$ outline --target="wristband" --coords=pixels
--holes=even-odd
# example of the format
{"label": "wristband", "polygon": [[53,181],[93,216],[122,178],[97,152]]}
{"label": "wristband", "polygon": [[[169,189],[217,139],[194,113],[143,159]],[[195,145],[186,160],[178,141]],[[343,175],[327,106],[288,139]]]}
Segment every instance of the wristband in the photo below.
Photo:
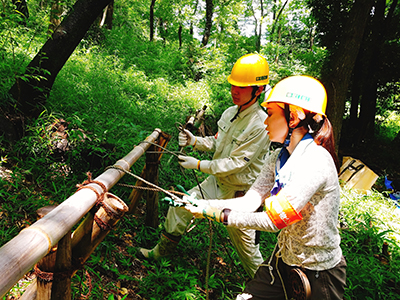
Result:
{"label": "wristband", "polygon": [[222,221],[223,225],[228,225],[228,217],[231,211],[231,209],[223,209],[222,212],[224,213],[223,222]]}
{"label": "wristband", "polygon": [[197,137],[195,137],[195,140],[193,145],[191,146],[194,148],[197,142]]}
{"label": "wristband", "polygon": [[202,161],[198,160],[197,164],[197,168],[200,172],[200,162]]}

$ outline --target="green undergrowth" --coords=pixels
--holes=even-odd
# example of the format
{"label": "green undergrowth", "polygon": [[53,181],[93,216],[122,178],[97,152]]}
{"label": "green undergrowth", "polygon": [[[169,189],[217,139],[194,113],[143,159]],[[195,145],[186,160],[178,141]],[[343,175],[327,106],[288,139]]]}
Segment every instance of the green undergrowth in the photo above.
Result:
{"label": "green undergrowth", "polygon": [[[342,191],[342,203],[340,213],[340,217],[342,244],[343,253],[347,262],[347,286],[345,295],[345,299],[400,299],[400,210],[387,195],[377,192],[372,192],[367,195],[360,194],[351,190]],[[383,249],[387,246],[387,254]]]}

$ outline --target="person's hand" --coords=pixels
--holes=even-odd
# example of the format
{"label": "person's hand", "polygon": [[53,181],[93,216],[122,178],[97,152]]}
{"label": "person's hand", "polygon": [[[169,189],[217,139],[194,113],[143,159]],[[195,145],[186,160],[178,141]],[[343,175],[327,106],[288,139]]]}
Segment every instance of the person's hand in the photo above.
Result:
{"label": "person's hand", "polygon": [[181,166],[187,169],[198,169],[198,163],[201,162],[197,159],[193,157],[189,156],[179,155],[178,157],[178,161]]}
{"label": "person's hand", "polygon": [[209,205],[209,201],[207,200],[200,200],[194,199],[192,194],[192,196],[185,196],[184,195],[183,200],[187,201],[191,204],[185,204],[184,208],[195,216],[195,218],[205,218],[219,222],[220,222],[221,213],[222,211]]}
{"label": "person's hand", "polygon": [[179,146],[183,147],[188,146],[192,146],[195,144],[196,138],[189,130],[184,129],[184,132],[180,132],[178,136],[179,140]]}
{"label": "person's hand", "polygon": [[209,204],[208,200],[199,200],[195,198],[196,193],[194,193],[190,196],[183,196],[182,200],[185,202],[189,202],[185,204],[184,208],[190,212],[197,218],[204,218],[203,214],[202,213],[203,211]]}

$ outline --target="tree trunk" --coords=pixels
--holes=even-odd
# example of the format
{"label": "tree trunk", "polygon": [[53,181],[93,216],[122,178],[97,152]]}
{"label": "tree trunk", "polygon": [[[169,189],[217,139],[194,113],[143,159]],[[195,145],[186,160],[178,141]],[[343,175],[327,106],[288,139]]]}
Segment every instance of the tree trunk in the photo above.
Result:
{"label": "tree trunk", "polygon": [[194,4],[194,8],[192,16],[190,23],[190,28],[189,32],[192,37],[193,37],[194,34],[194,30],[193,21],[192,21],[195,17],[197,13],[198,4],[199,0],[196,0]]}
{"label": "tree trunk", "polygon": [[167,23],[165,22],[163,18],[159,18],[158,24],[160,36],[163,40],[165,46],[167,33],[168,28],[167,27]]}
{"label": "tree trunk", "polygon": [[275,11],[274,14],[274,22],[272,26],[271,33],[270,32],[271,37],[271,39],[275,31],[276,25],[277,27],[277,23],[279,20],[280,16],[282,13],[289,0],[286,0],[285,2],[280,9],[276,17],[275,16]]}
{"label": "tree trunk", "polygon": [[[62,68],[89,28],[103,10],[112,0],[78,0],[73,7],[70,13],[63,21],[54,33],[27,67],[24,75],[17,78],[15,83],[11,88],[9,92],[17,102],[17,109],[22,113],[22,117],[36,118],[40,113],[57,75]],[[25,78],[27,81],[20,79]]]}
{"label": "tree trunk", "polygon": [[309,44],[310,48],[309,49],[311,53],[313,51],[314,43],[315,36],[314,31],[314,27],[311,27],[309,30]]}
{"label": "tree trunk", "polygon": [[349,13],[349,17],[344,28],[346,29],[336,51],[330,55],[329,67],[323,75],[322,81],[326,88],[328,95],[327,115],[331,122],[334,130],[334,135],[337,151],[339,143],[345,105],[348,88],[352,73],[359,50],[367,20],[370,14],[373,0],[356,0],[353,5]]}
{"label": "tree trunk", "polygon": [[351,97],[350,116],[349,123],[350,127],[355,129],[357,125],[358,120],[358,116],[359,106],[361,94],[361,87],[363,80],[363,74],[365,74],[363,71],[363,61],[361,58],[361,53],[359,53],[358,58],[357,58],[353,72],[353,76],[351,92]]}
{"label": "tree trunk", "polygon": [[261,44],[262,31],[262,27],[264,16],[264,10],[263,1],[261,1],[260,6],[260,13],[261,17],[259,27],[258,37],[257,42],[257,52],[260,52]]}
{"label": "tree trunk", "polygon": [[183,28],[182,25],[180,25],[178,31],[179,48],[180,50],[182,47],[182,32]]}
{"label": "tree trunk", "polygon": [[154,8],[156,0],[152,0],[151,2],[150,9],[150,20],[149,18],[150,26],[150,41],[153,41],[154,37]]}
{"label": "tree trunk", "polygon": [[[366,74],[362,92],[359,121],[358,126],[360,133],[357,142],[359,143],[368,137],[373,137],[376,112],[378,83],[380,73],[379,71],[382,65],[381,54],[385,38],[385,34],[387,33],[388,25],[391,23],[392,13],[389,13],[385,18],[386,6],[386,0],[376,0],[375,11],[371,25],[371,36],[368,40],[369,44],[367,49],[369,49],[367,57],[368,60],[364,62],[367,67],[365,74]],[[393,1],[389,12],[393,12],[398,0]]]}
{"label": "tree trunk", "polygon": [[206,16],[205,29],[202,41],[202,46],[206,46],[208,43],[209,38],[211,34],[212,24],[212,19],[214,4],[213,5],[213,0],[206,0]]}

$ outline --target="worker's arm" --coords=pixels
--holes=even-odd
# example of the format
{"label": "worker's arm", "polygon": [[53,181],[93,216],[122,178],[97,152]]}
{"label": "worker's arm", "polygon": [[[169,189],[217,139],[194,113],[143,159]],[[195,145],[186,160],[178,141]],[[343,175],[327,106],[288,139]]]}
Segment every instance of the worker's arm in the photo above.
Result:
{"label": "worker's arm", "polygon": [[255,159],[257,159],[262,151],[269,147],[269,139],[266,130],[263,128],[258,128],[251,133],[241,144],[234,148],[228,157],[210,160],[202,160],[200,164],[200,171],[219,177],[228,176],[235,173],[238,173],[249,166]]}

